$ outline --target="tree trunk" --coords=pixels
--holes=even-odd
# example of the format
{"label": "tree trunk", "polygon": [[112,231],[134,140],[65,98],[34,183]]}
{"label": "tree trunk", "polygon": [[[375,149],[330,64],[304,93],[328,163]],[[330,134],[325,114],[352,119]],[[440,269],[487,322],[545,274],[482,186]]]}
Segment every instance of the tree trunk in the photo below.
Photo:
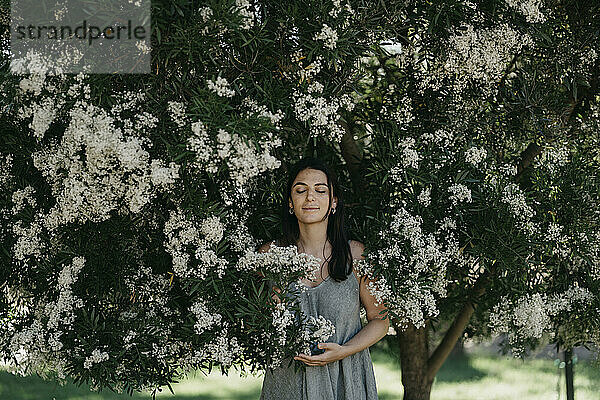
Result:
{"label": "tree trunk", "polygon": [[427,327],[417,329],[412,325],[403,331],[397,327],[394,322],[394,328],[396,329],[398,342],[400,351],[402,382],[404,389],[404,400],[429,400],[433,382],[432,378],[428,377],[428,361],[429,355]]}

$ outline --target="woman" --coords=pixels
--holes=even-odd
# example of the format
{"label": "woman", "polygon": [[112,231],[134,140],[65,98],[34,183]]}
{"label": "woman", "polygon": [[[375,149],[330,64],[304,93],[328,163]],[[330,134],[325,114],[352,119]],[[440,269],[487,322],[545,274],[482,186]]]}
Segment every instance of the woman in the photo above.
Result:
{"label": "woman", "polygon": [[[359,242],[347,239],[343,218],[344,214],[343,203],[335,176],[322,161],[312,158],[304,158],[291,168],[284,200],[283,237],[276,244],[280,246],[297,245],[299,253],[311,254],[322,261],[320,268],[315,271],[314,279],[301,282],[309,289],[299,295],[300,308],[307,315],[322,316],[330,320],[335,326],[335,333],[327,343],[319,343],[318,347],[324,353],[317,355],[298,354],[294,359],[306,364],[306,371],[295,372],[293,364],[288,368],[289,358],[272,371],[266,370],[260,400],[370,400],[377,399],[376,383],[371,358],[368,348],[387,334],[390,319],[382,319],[381,311],[386,310],[382,304],[375,306],[376,301],[367,288],[368,278],[359,276],[352,268],[352,259],[361,259],[365,247]],[[368,323],[363,328],[360,319],[360,304],[365,307]],[[259,251],[268,251],[270,242],[260,247]]]}

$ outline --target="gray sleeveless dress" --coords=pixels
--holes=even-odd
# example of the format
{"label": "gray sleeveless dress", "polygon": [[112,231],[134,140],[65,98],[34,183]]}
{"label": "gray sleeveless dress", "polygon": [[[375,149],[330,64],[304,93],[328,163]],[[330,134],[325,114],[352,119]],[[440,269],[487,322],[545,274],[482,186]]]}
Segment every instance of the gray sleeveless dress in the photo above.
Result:
{"label": "gray sleeveless dress", "polygon": [[[293,363],[288,369],[289,358],[284,359],[281,365],[271,371],[266,369],[260,400],[378,400],[374,371],[369,349],[367,348],[359,352],[337,361],[321,366],[306,366],[306,371],[299,370],[296,374]],[[343,345],[362,329],[360,314],[359,284],[354,273],[350,273],[346,280],[338,282],[328,277],[318,285],[300,294],[298,298],[300,308],[306,316],[322,316],[330,320],[335,326],[335,334],[326,341]]]}

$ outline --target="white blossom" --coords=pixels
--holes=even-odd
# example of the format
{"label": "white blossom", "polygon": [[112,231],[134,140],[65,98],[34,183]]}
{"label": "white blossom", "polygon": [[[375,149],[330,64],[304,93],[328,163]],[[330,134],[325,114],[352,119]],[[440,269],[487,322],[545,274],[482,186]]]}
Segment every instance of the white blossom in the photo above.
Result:
{"label": "white blossom", "polygon": [[471,192],[469,188],[462,184],[452,184],[448,189],[450,195],[450,199],[453,205],[456,205],[460,202],[467,202],[467,203],[472,201]]}
{"label": "white blossom", "polygon": [[35,190],[30,184],[26,188],[15,191],[12,195],[12,200],[13,204],[12,213],[16,214],[22,210],[25,206],[25,203],[29,204],[30,207],[35,208],[37,204],[34,196]]}
{"label": "white blossom", "polygon": [[183,103],[174,101],[168,101],[168,110],[171,117],[174,122],[180,127],[185,126],[186,122],[186,112]]}
{"label": "white blossom", "polygon": [[533,40],[527,35],[516,31],[507,24],[501,24],[491,28],[483,28],[475,29],[471,24],[466,24],[448,39],[449,52],[443,66],[445,74],[454,73],[454,84],[458,92],[462,91],[466,86],[469,80],[477,80],[486,84],[483,90],[493,90],[494,84],[500,80],[512,58],[516,54],[525,46],[532,44]]}
{"label": "white blossom", "polygon": [[207,80],[207,85],[209,89],[214,92],[219,96],[226,97],[232,97],[235,95],[235,91],[230,88],[229,84],[225,78],[218,76],[215,81]]}
{"label": "white blossom", "polygon": [[528,205],[524,194],[517,184],[513,183],[509,183],[502,191],[501,201],[508,205],[509,210],[516,220],[517,220],[519,228],[528,232],[534,233],[534,228],[531,222],[531,218],[536,214],[532,207]]}
{"label": "white blossom", "polygon": [[213,10],[209,7],[207,6],[203,6],[205,7],[202,7],[198,10],[199,14],[205,23],[206,22],[207,22],[213,14]]}
{"label": "white blossom", "polygon": [[252,10],[252,6],[249,0],[236,0],[236,10],[238,14],[243,17],[243,23],[240,27],[243,29],[247,30],[254,26],[255,21],[254,14]]}
{"label": "white blossom", "polygon": [[194,325],[194,329],[196,334],[200,335],[206,330],[220,323],[222,319],[221,315],[217,313],[211,313],[208,309],[205,301],[197,301],[190,307],[190,311],[195,315],[196,321]]}
{"label": "white blossom", "polygon": [[[165,246],[167,252],[172,256],[174,274],[183,278],[193,277],[203,279],[212,271],[221,279],[228,264],[226,259],[220,257],[210,248],[211,244],[221,240],[224,230],[217,218],[210,217],[201,223],[197,223],[195,219],[186,217],[182,210],[178,209],[170,211],[170,216],[164,227],[164,232],[166,237]],[[194,264],[190,265],[192,253],[194,257]]]}
{"label": "white blossom", "polygon": [[87,357],[85,361],[83,366],[84,368],[89,370],[94,364],[97,364],[105,361],[109,359],[109,354],[106,352],[100,351],[99,349],[95,349],[89,357]]}
{"label": "white blossom", "polygon": [[418,202],[425,207],[429,206],[431,202],[431,187],[427,187],[422,189],[417,198]]}
{"label": "white blossom", "polygon": [[552,333],[556,317],[562,313],[569,312],[574,307],[580,307],[590,305],[594,297],[588,289],[573,286],[564,292],[548,295],[544,293],[527,294],[519,298],[514,302],[504,296],[499,303],[494,306],[490,314],[489,324],[493,334],[508,334],[509,343],[512,347],[513,352],[518,355],[524,352],[523,342],[529,339],[539,339],[546,333]]}
{"label": "white blossom", "polygon": [[544,2],[541,0],[506,0],[507,4],[511,7],[518,10],[526,18],[527,22],[532,23],[540,23],[546,21],[546,16],[541,12],[540,7]]}
{"label": "white blossom", "polygon": [[487,156],[487,151],[483,148],[472,147],[465,151],[465,159],[466,161],[474,166],[478,166],[481,162],[485,160]]}
{"label": "white blossom", "polygon": [[354,107],[354,101],[350,95],[344,94],[337,98],[327,99],[325,97],[315,96],[309,93],[302,93],[296,90],[293,94],[295,115],[300,121],[309,123],[310,133],[313,137],[324,136],[335,142],[339,141],[346,131],[337,123],[341,108],[351,111]]}
{"label": "white blossom", "polygon": [[321,31],[314,36],[314,40],[324,40],[324,46],[330,49],[335,49],[338,38],[338,35],[335,29],[331,28],[327,24],[323,24]]}
{"label": "white blossom", "polygon": [[280,302],[281,303],[277,303],[273,312],[272,323],[276,330],[277,334],[277,339],[280,346],[283,346],[287,343],[286,330],[287,327],[293,324],[294,320],[294,314],[288,310],[284,303]]}

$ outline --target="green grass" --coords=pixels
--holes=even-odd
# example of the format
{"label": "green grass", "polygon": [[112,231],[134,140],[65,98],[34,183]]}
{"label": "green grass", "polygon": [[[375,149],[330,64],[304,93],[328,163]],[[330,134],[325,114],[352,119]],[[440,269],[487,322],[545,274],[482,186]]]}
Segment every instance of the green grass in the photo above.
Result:
{"label": "green grass", "polygon": [[[432,392],[432,400],[503,400],[507,399],[538,400],[558,399],[557,386],[560,371],[561,400],[566,398],[564,386],[564,371],[554,366],[552,360],[529,360],[525,362],[507,357],[478,353],[465,358],[449,359],[438,373]],[[156,398],[175,400],[255,400],[259,398],[262,381],[262,377],[252,377],[242,378],[233,370],[229,376],[223,376],[216,370],[207,377],[201,373],[197,373],[174,385],[175,396],[166,389]],[[47,382],[37,377],[18,377],[0,370],[0,400],[111,400],[132,398],[124,394],[116,394],[109,391],[98,393],[89,391],[87,387],[78,387],[70,384],[62,387],[52,382]],[[380,400],[402,399],[401,374],[396,361],[389,353],[378,348],[371,349]],[[575,365],[576,400],[597,400],[600,392],[600,369],[587,362],[581,362]],[[135,393],[132,399],[151,399],[151,395],[144,393]]]}

